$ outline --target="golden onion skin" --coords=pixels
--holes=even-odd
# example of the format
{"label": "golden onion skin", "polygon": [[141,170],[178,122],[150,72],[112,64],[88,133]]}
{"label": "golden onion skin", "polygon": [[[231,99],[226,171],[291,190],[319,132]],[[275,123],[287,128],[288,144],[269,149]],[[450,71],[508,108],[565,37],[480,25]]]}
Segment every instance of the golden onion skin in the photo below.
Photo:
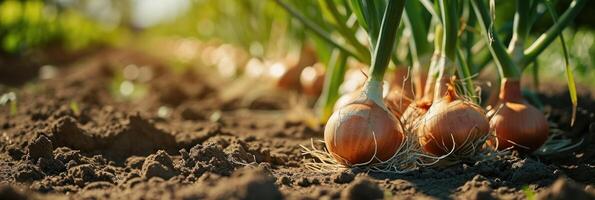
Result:
{"label": "golden onion skin", "polygon": [[333,111],[336,111],[345,106],[351,103],[359,97],[361,93],[362,92],[358,90],[356,91],[350,92],[343,95],[337,99],[333,108]]}
{"label": "golden onion skin", "polygon": [[401,118],[402,115],[408,107],[411,104],[412,100],[409,96],[403,95],[405,94],[402,89],[398,88],[393,88],[387,95],[384,99],[384,101],[387,107],[397,118]]}
{"label": "golden onion skin", "polygon": [[[300,78],[300,82],[302,90],[303,93],[309,96],[317,97],[321,94],[323,89],[325,76],[324,67],[320,65],[315,65],[310,68],[313,69],[314,74],[305,74],[306,70],[306,69],[302,70]],[[308,77],[306,76],[310,76],[313,75],[313,77]]]}
{"label": "golden onion skin", "polygon": [[549,129],[547,120],[542,112],[533,106],[527,103],[522,97],[520,89],[520,81],[505,79],[504,78],[499,97],[499,104],[496,108],[500,107],[490,121],[490,125],[495,131],[497,141],[491,140],[488,144],[501,150],[511,148],[524,152],[533,152],[546,142],[549,134]]}
{"label": "golden onion skin", "polygon": [[[343,165],[350,166],[369,162],[374,163],[381,161],[387,161],[396,154],[403,142],[404,138],[403,130],[399,123],[394,116],[378,105],[370,100],[362,102],[355,102],[347,105],[334,112],[327,122],[324,132],[324,137],[327,149],[336,160]],[[373,159],[374,153],[377,159]]]}
{"label": "golden onion skin", "polygon": [[419,125],[419,121],[423,116],[428,111],[432,104],[431,101],[420,100],[410,104],[405,110],[403,113],[401,118],[400,118],[403,123],[405,129],[411,131]]}
{"label": "golden onion skin", "polygon": [[425,151],[434,155],[441,156],[448,154],[454,149],[455,153],[457,149],[472,142],[474,142],[488,134],[490,129],[488,120],[484,113],[479,107],[472,103],[461,100],[455,99],[454,100],[450,97],[446,97],[441,100],[434,102],[430,108],[422,118],[416,131],[420,140],[420,144]]}

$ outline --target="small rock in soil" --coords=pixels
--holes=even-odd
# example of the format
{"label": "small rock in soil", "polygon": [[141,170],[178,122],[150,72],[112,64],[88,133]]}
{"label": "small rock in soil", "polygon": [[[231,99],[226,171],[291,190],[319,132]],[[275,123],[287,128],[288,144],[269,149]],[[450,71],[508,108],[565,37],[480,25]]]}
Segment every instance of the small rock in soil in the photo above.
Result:
{"label": "small rock in soil", "polygon": [[65,147],[61,147],[54,150],[54,158],[64,163],[68,163],[73,162],[72,164],[81,164],[82,156],[79,150],[73,150],[69,148]]}
{"label": "small rock in soil", "polygon": [[537,199],[560,200],[565,200],[569,199],[576,200],[583,200],[595,199],[595,194],[584,190],[585,187],[565,178],[560,178],[556,180],[552,186],[539,194]]}
{"label": "small rock in soil", "polygon": [[26,153],[22,151],[20,147],[13,145],[12,145],[7,148],[8,154],[13,160],[18,160],[22,159],[22,158],[25,154]]}
{"label": "small rock in soil", "polygon": [[358,176],[347,188],[342,191],[341,196],[342,199],[348,199],[352,200],[359,199],[383,199],[384,195],[383,191],[377,184],[373,183],[370,179],[366,177]]}
{"label": "small rock in soil", "polygon": [[26,161],[19,164],[17,166],[15,170],[14,177],[16,181],[23,182],[28,182],[42,179],[45,175],[38,167]]}
{"label": "small rock in soil", "polygon": [[35,161],[40,158],[51,158],[53,157],[52,153],[53,149],[52,143],[46,136],[42,135],[36,139],[33,143],[28,146],[28,152],[29,158],[34,161]]}
{"label": "small rock in soil", "polygon": [[355,176],[355,175],[352,171],[348,170],[344,170],[336,174],[334,174],[332,178],[334,182],[340,184],[349,183],[354,180]]}
{"label": "small rock in soil", "polygon": [[285,175],[281,177],[279,181],[280,181],[280,183],[287,186],[291,186],[293,181],[292,181],[290,177],[286,175]]}
{"label": "small rock in soil", "polygon": [[144,161],[145,163],[145,158],[143,157],[137,156],[133,156],[128,158],[127,158],[125,163],[127,167],[128,167],[132,169],[141,169],[143,165]]}
{"label": "small rock in soil", "polygon": [[165,179],[168,179],[176,175],[176,171],[174,168],[173,162],[170,156],[163,150],[159,150],[156,154],[152,154],[145,159],[141,172],[143,177],[147,178],[158,177]]}
{"label": "small rock in soil", "polygon": [[303,187],[307,187],[311,185],[311,183],[309,179],[305,177],[301,178],[297,183],[298,185]]}
{"label": "small rock in soil", "polygon": [[59,160],[51,158],[52,159],[45,158],[41,157],[43,158],[39,158],[37,162],[38,165],[42,170],[43,171],[48,174],[56,174],[60,172],[62,172],[66,170],[66,167],[64,163]]}
{"label": "small rock in soil", "polygon": [[76,185],[82,187],[92,182],[99,181],[103,181],[114,182],[114,180],[115,176],[111,173],[106,171],[100,170],[95,169],[92,165],[88,164],[84,164],[68,169],[68,174],[72,179]]}
{"label": "small rock in soil", "polygon": [[264,169],[256,168],[245,168],[234,173],[231,178],[220,181],[209,193],[210,198],[215,199],[281,199],[282,195],[274,183],[274,178],[267,173]]}
{"label": "small rock in soil", "polygon": [[223,151],[219,145],[209,143],[204,145],[197,145],[191,148],[189,155],[189,159],[184,161],[184,166],[194,166],[194,170],[193,168],[192,171],[199,172],[210,171],[222,175],[229,176],[235,169],[234,164],[228,160],[227,155]]}
{"label": "small rock in soil", "polygon": [[81,165],[74,167],[73,167],[68,170],[68,174],[73,178],[75,184],[80,186],[84,186],[86,182],[89,182],[94,180],[97,176],[93,168],[90,164],[83,164],[85,165]]}

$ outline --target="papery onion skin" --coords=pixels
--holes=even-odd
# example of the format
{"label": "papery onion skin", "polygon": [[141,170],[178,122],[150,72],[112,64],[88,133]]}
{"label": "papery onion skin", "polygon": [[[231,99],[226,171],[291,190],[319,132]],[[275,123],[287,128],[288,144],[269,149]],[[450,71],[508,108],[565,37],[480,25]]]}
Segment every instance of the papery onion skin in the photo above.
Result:
{"label": "papery onion skin", "polygon": [[362,91],[357,90],[357,91],[350,92],[345,94],[338,98],[334,105],[333,110],[336,111],[345,106],[351,103],[360,96],[361,92]]}
{"label": "papery onion skin", "polygon": [[404,94],[403,90],[402,90],[398,88],[393,88],[384,99],[384,101],[387,107],[397,118],[401,118],[401,117],[404,112],[412,102],[412,99]]}
{"label": "papery onion skin", "polygon": [[520,89],[520,82],[517,80],[504,79],[501,88],[499,98],[500,99],[496,113],[490,120],[490,125],[495,131],[497,141],[493,140],[488,141],[488,144],[501,150],[506,149],[511,147],[522,152],[532,152],[542,146],[547,139],[549,134],[549,129],[547,120],[542,112],[533,106],[527,103],[522,97]]}
{"label": "papery onion skin", "polygon": [[[322,92],[324,84],[325,75],[324,66],[321,65],[323,64],[318,63],[310,67],[306,67],[301,73],[300,80],[301,87],[304,94],[315,97],[319,96]],[[307,71],[311,72],[309,73],[311,74],[306,74]]]}
{"label": "papery onion skin", "polygon": [[384,100],[387,107],[397,118],[401,118],[401,116],[414,99],[414,91],[411,75],[409,75],[409,69],[403,66],[399,66],[394,72],[393,80],[391,82],[390,89]]}
{"label": "papery onion skin", "polygon": [[423,116],[428,111],[432,104],[432,102],[430,101],[421,100],[412,103],[407,107],[400,118],[406,130],[411,130],[415,127],[419,125],[419,121]]}
{"label": "papery onion skin", "polygon": [[420,119],[419,126],[416,130],[423,150],[434,155],[441,156],[446,155],[452,151],[455,153],[461,147],[476,141],[485,136],[489,133],[490,129],[488,120],[481,108],[474,104],[457,98],[453,88],[449,85],[449,92],[442,99],[435,101],[425,115]]}
{"label": "papery onion skin", "polygon": [[[374,163],[381,161],[386,161],[393,157],[397,152],[402,144],[404,137],[403,130],[396,118],[391,114],[371,100],[361,102],[355,102],[347,105],[334,112],[327,122],[324,132],[324,138],[327,149],[336,160],[343,165],[350,166],[369,162]],[[376,159],[372,159],[375,154]]]}
{"label": "papery onion skin", "polygon": [[[286,71],[278,78],[277,82],[277,86],[282,89],[291,90],[297,90],[301,89],[300,78],[302,72],[305,67],[313,65],[317,62],[317,57],[314,48],[309,45],[305,45],[302,49],[300,53],[299,60],[295,64],[290,67],[286,67]],[[285,64],[291,64],[286,62]]]}
{"label": "papery onion skin", "polygon": [[279,88],[288,90],[295,89],[300,89],[301,85],[300,84],[300,77],[302,70],[303,72],[304,67],[295,65],[297,66],[286,68],[286,70],[277,81],[277,85]]}

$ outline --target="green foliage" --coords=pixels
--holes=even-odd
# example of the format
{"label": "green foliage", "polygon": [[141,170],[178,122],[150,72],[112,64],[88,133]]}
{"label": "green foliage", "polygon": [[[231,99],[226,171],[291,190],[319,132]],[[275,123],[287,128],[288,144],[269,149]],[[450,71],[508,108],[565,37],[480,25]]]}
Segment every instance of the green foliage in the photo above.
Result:
{"label": "green foliage", "polygon": [[9,109],[9,113],[11,116],[16,115],[17,111],[17,98],[15,93],[13,92],[9,92],[7,93],[6,93],[1,96],[0,97],[0,106],[4,106],[8,105]]}
{"label": "green foliage", "polygon": [[0,53],[16,54],[21,53],[30,49],[47,46],[52,43],[63,44],[68,48],[73,49],[81,48],[94,42],[105,41],[111,38],[105,34],[113,30],[104,30],[100,24],[89,19],[77,10],[73,9],[65,9],[53,4],[46,3],[43,1],[30,0],[32,1],[4,1],[0,3],[0,40],[3,44],[0,48]]}

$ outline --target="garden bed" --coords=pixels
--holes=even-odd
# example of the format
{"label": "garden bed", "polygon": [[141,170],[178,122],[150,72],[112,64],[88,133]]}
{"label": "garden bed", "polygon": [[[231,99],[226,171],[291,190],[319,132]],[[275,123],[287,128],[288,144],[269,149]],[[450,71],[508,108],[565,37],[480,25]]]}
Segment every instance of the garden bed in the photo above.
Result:
{"label": "garden bed", "polygon": [[[595,194],[595,138],[595,101],[586,97],[579,100],[579,109],[576,125],[569,127],[571,104],[564,90],[542,95],[551,126],[556,127],[575,142],[583,141],[576,149],[546,157],[520,155],[515,152],[504,154],[491,159],[460,163],[444,168],[424,167],[402,174],[368,172],[357,169],[339,169],[322,173],[308,169],[305,164],[317,160],[304,154],[302,147],[322,138],[322,131],[286,117],[289,109],[287,96],[273,94],[255,99],[248,105],[240,104],[238,99],[224,101],[218,98],[221,86],[213,83],[203,75],[190,70],[186,72],[174,72],[156,58],[128,50],[106,49],[74,60],[66,67],[58,67],[58,76],[45,80],[31,81],[15,90],[18,101],[17,112],[12,114],[6,106],[0,113],[0,199],[78,199],[87,198],[110,199],[280,199],[320,199],[324,197],[350,199],[395,198],[436,198],[487,199],[491,198],[520,199],[533,196],[563,199],[593,198]],[[114,94],[110,85],[128,64],[140,66],[151,74],[145,82],[133,86],[144,89],[144,97],[126,101]]]}

